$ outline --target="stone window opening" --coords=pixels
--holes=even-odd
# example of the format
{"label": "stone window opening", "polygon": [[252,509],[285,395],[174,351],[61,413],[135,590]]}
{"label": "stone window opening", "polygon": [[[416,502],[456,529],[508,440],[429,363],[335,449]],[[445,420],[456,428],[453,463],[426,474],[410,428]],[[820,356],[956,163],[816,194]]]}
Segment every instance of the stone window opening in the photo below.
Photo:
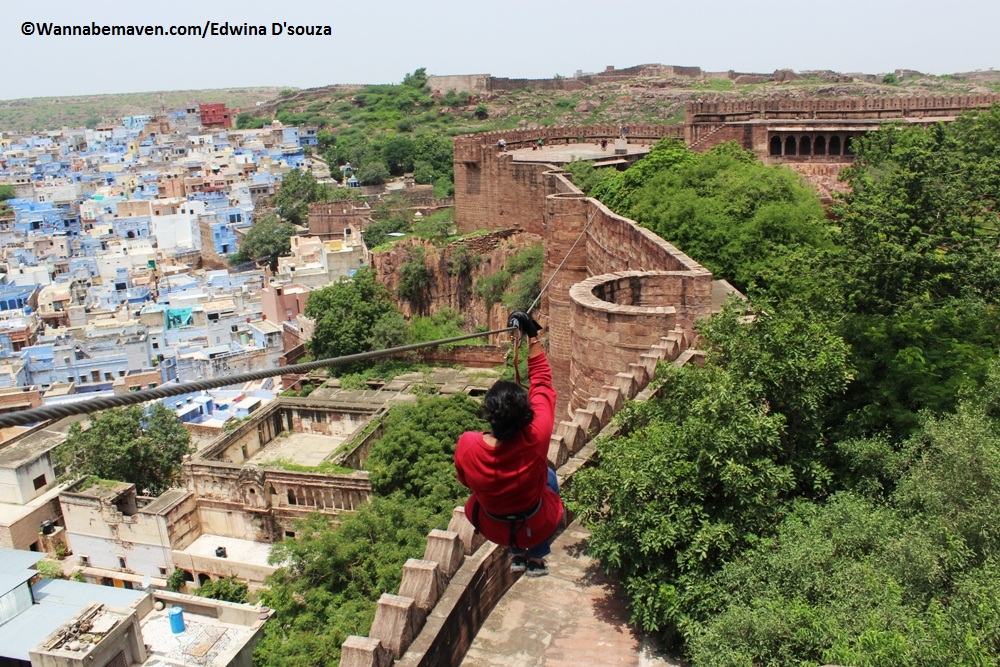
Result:
{"label": "stone window opening", "polygon": [[773,136],[770,141],[769,152],[769,156],[781,156],[782,152],[782,143],[781,138],[777,136]]}
{"label": "stone window opening", "polygon": [[813,146],[813,155],[826,155],[826,140],[825,136],[819,136],[815,138]]}
{"label": "stone window opening", "polygon": [[839,136],[835,135],[830,138],[829,143],[829,155],[841,155],[841,140]]}
{"label": "stone window opening", "polygon": [[785,139],[785,148],[784,155],[789,156],[793,156],[797,154],[796,147],[796,141],[794,137],[790,136]]}
{"label": "stone window opening", "polygon": [[800,139],[799,146],[799,154],[805,156],[811,155],[811,140],[809,136],[805,136]]}

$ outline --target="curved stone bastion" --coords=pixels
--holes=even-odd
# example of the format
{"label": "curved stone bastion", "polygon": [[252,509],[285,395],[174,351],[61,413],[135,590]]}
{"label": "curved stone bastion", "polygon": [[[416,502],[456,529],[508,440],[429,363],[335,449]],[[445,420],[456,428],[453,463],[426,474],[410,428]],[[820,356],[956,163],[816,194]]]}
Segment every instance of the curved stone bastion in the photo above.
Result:
{"label": "curved stone bastion", "polygon": [[620,372],[626,370],[654,345],[660,343],[665,333],[676,329],[690,331],[693,322],[681,321],[690,317],[689,310],[677,305],[700,300],[698,280],[702,272],[684,271],[626,271],[595,276],[570,287],[572,345],[570,359],[571,409],[583,408],[592,399],[600,397],[604,386]]}

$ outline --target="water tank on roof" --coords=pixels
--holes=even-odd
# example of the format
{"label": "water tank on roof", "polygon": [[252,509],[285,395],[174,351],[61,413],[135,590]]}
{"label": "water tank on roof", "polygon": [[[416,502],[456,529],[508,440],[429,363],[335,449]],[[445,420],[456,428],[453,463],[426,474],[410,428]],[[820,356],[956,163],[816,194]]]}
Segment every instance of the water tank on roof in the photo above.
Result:
{"label": "water tank on roof", "polygon": [[183,633],[185,629],[185,625],[183,617],[183,610],[180,606],[175,606],[170,608],[168,613],[170,629],[173,634],[179,634]]}
{"label": "water tank on roof", "polygon": [[223,558],[227,558],[227,552],[225,546],[218,546],[215,551],[216,557]]}

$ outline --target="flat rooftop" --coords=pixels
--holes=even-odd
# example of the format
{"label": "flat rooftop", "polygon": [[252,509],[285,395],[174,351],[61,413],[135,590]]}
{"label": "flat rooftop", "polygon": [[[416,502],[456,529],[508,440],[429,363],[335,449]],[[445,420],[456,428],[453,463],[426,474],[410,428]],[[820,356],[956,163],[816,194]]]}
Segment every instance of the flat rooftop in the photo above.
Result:
{"label": "flat rooftop", "polygon": [[0,447],[0,468],[16,468],[23,464],[38,458],[59,445],[65,440],[65,434],[58,431],[51,430],[46,428],[22,436],[18,439],[11,443]]}
{"label": "flat rooftop", "polygon": [[104,603],[114,607],[127,609],[146,594],[143,592],[62,580],[45,579],[32,587],[36,603],[0,627],[0,656],[26,661],[29,661],[29,651],[39,644],[51,633],[59,628],[92,603]]}
{"label": "flat rooftop", "polygon": [[41,495],[24,504],[0,502],[0,525],[10,526],[37,510],[41,506],[51,502],[57,498],[67,488],[67,484],[62,484],[53,487]]}
{"label": "flat rooftop", "polygon": [[[585,160],[590,161],[614,158],[636,157],[643,156],[649,153],[652,146],[629,143],[622,145],[620,141],[609,141],[606,148],[602,150],[600,144],[594,142],[569,144],[545,145],[541,149],[525,148],[513,149],[506,152],[516,162],[522,162],[564,164],[576,161]],[[616,147],[626,149],[624,154],[616,153]]]}
{"label": "flat rooftop", "polygon": [[247,461],[248,464],[266,465],[271,462],[281,460],[304,466],[317,466],[333,454],[344,441],[346,437],[294,432],[274,439]]}
{"label": "flat rooftop", "polygon": [[271,567],[267,562],[272,544],[236,538],[220,536],[209,534],[202,534],[191,544],[180,552],[205,557],[217,558],[215,553],[217,547],[225,547],[228,557],[217,559]]}
{"label": "flat rooftop", "polygon": [[243,646],[252,636],[254,628],[223,622],[215,618],[198,614],[185,610],[183,614],[185,631],[176,635],[170,630],[169,615],[169,606],[160,611],[153,611],[140,621],[141,632],[149,654],[143,667],[176,667],[180,665],[225,665],[219,658],[231,658],[231,652]]}

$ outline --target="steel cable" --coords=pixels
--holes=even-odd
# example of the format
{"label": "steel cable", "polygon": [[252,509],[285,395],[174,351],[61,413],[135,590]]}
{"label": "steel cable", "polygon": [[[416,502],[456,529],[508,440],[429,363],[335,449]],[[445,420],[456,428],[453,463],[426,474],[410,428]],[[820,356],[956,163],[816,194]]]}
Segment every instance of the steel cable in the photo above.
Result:
{"label": "steel cable", "polygon": [[280,375],[303,373],[327,367],[337,366],[389,356],[455,342],[513,331],[517,327],[506,327],[500,329],[386,349],[372,351],[280,367],[176,384],[166,384],[153,388],[112,396],[103,396],[71,403],[50,405],[0,415],[0,428],[30,424],[98,411],[111,408],[127,406],[179,395],[264,379]]}
{"label": "steel cable", "polygon": [[[103,396],[92,399],[63,404],[47,405],[0,415],[0,428],[19,426],[95,412],[106,409],[127,406],[189,393],[244,383],[281,375],[303,373],[318,369],[374,359],[460,341],[514,331],[518,327],[506,327],[493,330],[433,341],[331,358],[265,370],[242,373],[215,378],[161,386],[113,396]],[[530,314],[587,231],[594,218],[591,212],[585,225],[565,256],[537,296],[525,312]]]}

